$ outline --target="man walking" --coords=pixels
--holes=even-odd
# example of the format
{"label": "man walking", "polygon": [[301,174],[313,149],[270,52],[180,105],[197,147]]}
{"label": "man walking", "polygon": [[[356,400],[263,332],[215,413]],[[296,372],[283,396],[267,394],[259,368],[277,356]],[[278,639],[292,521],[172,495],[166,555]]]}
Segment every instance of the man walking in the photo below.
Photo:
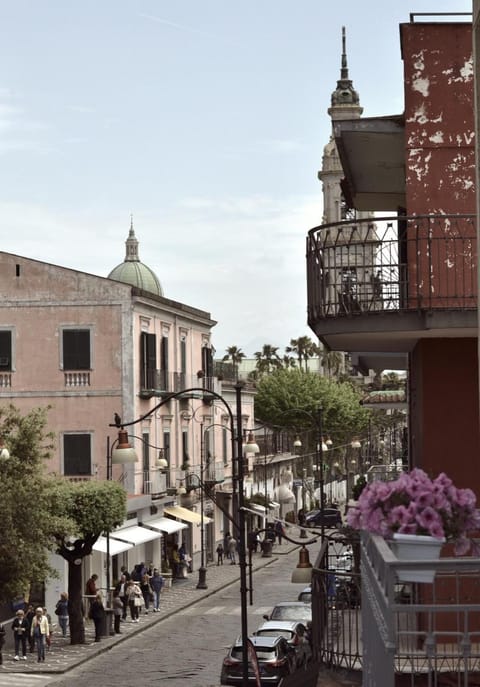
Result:
{"label": "man walking", "polygon": [[236,564],[236,560],[237,542],[233,536],[229,538],[228,545],[228,555],[230,559],[230,564],[232,565]]}

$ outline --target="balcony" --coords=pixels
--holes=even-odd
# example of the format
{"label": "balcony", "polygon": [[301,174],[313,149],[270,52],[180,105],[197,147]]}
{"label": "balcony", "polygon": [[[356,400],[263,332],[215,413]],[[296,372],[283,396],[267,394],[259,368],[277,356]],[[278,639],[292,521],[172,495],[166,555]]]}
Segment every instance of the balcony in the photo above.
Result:
{"label": "balcony", "polygon": [[403,355],[411,351],[419,338],[448,336],[467,337],[476,336],[477,320],[477,295],[476,218],[472,215],[426,215],[413,217],[397,216],[347,220],[314,228],[308,233],[307,248],[308,324],[330,349],[337,350]]}
{"label": "balcony", "polygon": [[180,372],[171,372],[167,370],[155,369],[145,370],[140,382],[140,397],[147,399],[153,397],[167,398],[170,394],[177,393],[190,388],[200,388],[204,389],[206,398],[209,391],[217,391],[215,378],[211,377],[199,376],[198,374],[192,375]]}
{"label": "balcony", "polygon": [[346,671],[357,675],[363,672],[363,684],[372,687],[421,687],[447,685],[478,685],[480,680],[480,559],[472,557],[445,558],[427,563],[436,572],[433,584],[417,583],[398,583],[397,570],[425,568],[425,562],[399,561],[382,538],[363,533],[361,545],[361,573],[336,571],[336,584],[332,586],[332,569],[336,567],[326,541],[312,577],[314,634],[319,660],[333,671]]}

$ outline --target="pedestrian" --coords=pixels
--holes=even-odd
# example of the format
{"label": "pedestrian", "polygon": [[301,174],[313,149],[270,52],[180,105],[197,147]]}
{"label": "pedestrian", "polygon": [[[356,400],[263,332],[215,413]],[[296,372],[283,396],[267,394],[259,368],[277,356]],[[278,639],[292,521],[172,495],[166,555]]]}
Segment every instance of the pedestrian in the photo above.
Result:
{"label": "pedestrian", "polygon": [[0,666],[3,666],[3,656],[2,652],[5,641],[5,636],[6,632],[3,624],[1,622],[0,624]]}
{"label": "pedestrian", "polygon": [[127,587],[127,591],[128,603],[132,622],[139,622],[139,609],[143,603],[143,599],[141,590],[137,583],[133,580],[129,580]]}
{"label": "pedestrian", "polygon": [[150,583],[150,579],[148,574],[144,574],[140,583],[140,587],[144,602],[145,608],[145,614],[149,614],[150,601],[153,601],[153,590]]}
{"label": "pedestrian", "polygon": [[124,576],[126,581],[128,582],[131,578],[131,576],[129,572],[128,571],[127,566],[123,565],[120,569],[121,576]]}
{"label": "pedestrian", "polygon": [[90,612],[91,606],[95,598],[98,591],[97,586],[98,574],[92,574],[90,578],[86,581],[85,594],[88,600],[89,615],[90,617]]}
{"label": "pedestrian", "polygon": [[233,536],[229,538],[228,547],[228,551],[230,560],[230,564],[232,565],[236,564],[236,559],[237,543],[234,537]]}
{"label": "pedestrian", "polygon": [[160,599],[161,591],[164,585],[164,579],[157,568],[154,568],[152,576],[150,580],[150,584],[153,591],[153,612],[159,612]]}
{"label": "pedestrian", "polygon": [[102,628],[105,618],[105,609],[103,605],[102,597],[100,592],[98,592],[91,606],[90,615],[94,623],[95,631],[95,642],[100,642],[101,638]]}
{"label": "pedestrian", "polygon": [[216,549],[217,559],[217,566],[223,565],[224,551],[224,549],[222,543],[219,543]]}
{"label": "pedestrian", "polygon": [[33,605],[29,604],[26,612],[25,617],[28,623],[28,633],[29,649],[30,653],[33,653],[35,648],[35,641],[33,636],[31,632],[31,628],[33,620],[35,616],[35,610]]}
{"label": "pedestrian", "polygon": [[282,537],[284,533],[283,523],[279,520],[278,519],[275,523],[275,528],[274,526],[276,536],[278,541],[278,544],[281,545],[282,543]]}
{"label": "pedestrian", "polygon": [[115,634],[121,634],[120,628],[121,618],[122,618],[124,605],[119,595],[119,591],[114,589],[113,596],[113,604],[114,626],[114,630]]}
{"label": "pedestrian", "polygon": [[32,622],[30,632],[34,639],[37,650],[37,658],[38,662],[45,661],[45,653],[46,639],[49,635],[50,631],[46,615],[44,615],[42,607],[37,607]]}
{"label": "pedestrian", "polygon": [[21,645],[22,651],[22,656],[23,660],[27,660],[27,639],[29,628],[29,624],[22,609],[16,611],[16,616],[12,624],[12,628],[14,635],[15,654],[14,659],[16,661],[20,660],[19,656],[20,652],[19,650]]}
{"label": "pedestrian", "polygon": [[172,548],[171,557],[171,565],[173,572],[173,578],[180,578],[180,557],[179,553],[178,544],[174,544]]}
{"label": "pedestrian", "polygon": [[67,636],[67,631],[69,619],[68,610],[68,595],[65,591],[60,594],[60,598],[57,602],[55,609],[55,614],[57,615],[59,624],[62,631],[63,638]]}
{"label": "pedestrian", "polygon": [[128,581],[130,577],[129,574],[127,579],[125,572],[121,574],[120,580],[115,587],[115,591],[118,591],[118,595],[123,605],[123,610],[121,616],[121,620],[125,621],[127,617],[128,599],[127,595],[127,591]]}
{"label": "pedestrian", "polygon": [[228,546],[229,541],[231,537],[230,533],[227,531],[225,534],[224,539],[223,546],[225,554],[228,559],[230,558]]}

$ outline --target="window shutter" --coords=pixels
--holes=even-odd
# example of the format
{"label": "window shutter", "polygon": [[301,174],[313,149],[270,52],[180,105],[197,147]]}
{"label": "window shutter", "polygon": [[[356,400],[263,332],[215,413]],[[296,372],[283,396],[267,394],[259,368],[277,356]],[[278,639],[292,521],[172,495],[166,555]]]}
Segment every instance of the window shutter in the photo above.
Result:
{"label": "window shutter", "polygon": [[85,330],[65,329],[63,332],[63,370],[86,370],[91,369],[90,352],[90,330]]}

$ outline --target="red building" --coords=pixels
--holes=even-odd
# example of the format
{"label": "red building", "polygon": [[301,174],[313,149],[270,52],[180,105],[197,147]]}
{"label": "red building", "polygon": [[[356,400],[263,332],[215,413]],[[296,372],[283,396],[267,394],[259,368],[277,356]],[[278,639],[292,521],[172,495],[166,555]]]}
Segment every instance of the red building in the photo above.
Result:
{"label": "red building", "polygon": [[[472,467],[479,453],[479,410],[477,333],[477,272],[474,109],[474,79],[471,23],[414,21],[400,26],[404,76],[405,108],[403,114],[371,118],[333,116],[331,107],[334,137],[344,175],[341,185],[344,219],[311,229],[307,241],[308,319],[310,327],[328,348],[352,352],[352,361],[365,370],[408,368],[409,438],[409,462],[435,475],[444,469],[458,486],[472,486],[480,496],[480,475]],[[337,102],[340,92],[348,100],[348,89],[336,91]]]}

